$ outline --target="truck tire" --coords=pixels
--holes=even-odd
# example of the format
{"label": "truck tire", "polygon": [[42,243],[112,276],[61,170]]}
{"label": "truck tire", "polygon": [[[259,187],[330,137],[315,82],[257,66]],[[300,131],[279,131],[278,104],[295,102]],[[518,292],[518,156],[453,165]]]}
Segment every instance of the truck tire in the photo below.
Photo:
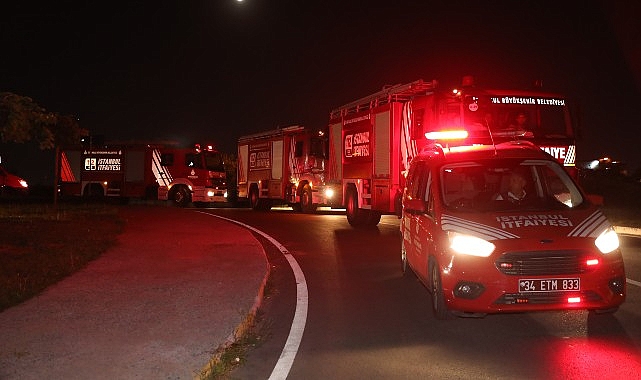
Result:
{"label": "truck tire", "polygon": [[373,210],[365,210],[367,214],[366,223],[367,227],[368,226],[374,227],[377,226],[380,221],[382,215],[381,212]]}
{"label": "truck tire", "polygon": [[250,188],[249,197],[250,207],[256,211],[265,211],[271,208],[270,199],[261,199],[259,196],[258,189],[255,185]]}
{"label": "truck tire", "polygon": [[259,199],[258,189],[254,186],[253,185],[250,189],[249,194],[249,202],[250,206],[253,210],[257,210],[258,209]]}
{"label": "truck tire", "polygon": [[101,185],[95,183],[91,183],[86,185],[83,191],[82,195],[84,199],[89,200],[102,200],[105,198],[105,194],[104,189]]}
{"label": "truck tire", "polygon": [[365,215],[365,210],[359,209],[358,204],[357,189],[351,188],[347,190],[346,203],[346,214],[348,222],[351,226],[356,227],[361,227],[365,224],[367,215]]}
{"label": "truck tire", "polygon": [[286,190],[285,191],[285,199],[288,205],[292,208],[294,212],[300,212],[302,211],[301,206],[301,202],[294,202],[295,200],[293,195],[294,189],[293,185],[291,186],[287,186]]}
{"label": "truck tire", "polygon": [[170,198],[173,204],[179,207],[185,207],[191,202],[190,195],[188,189],[184,186],[178,186],[171,194]]}
{"label": "truck tire", "polygon": [[316,211],[316,207],[313,203],[312,190],[310,186],[306,185],[303,189],[300,198],[300,208],[303,213],[312,213]]}

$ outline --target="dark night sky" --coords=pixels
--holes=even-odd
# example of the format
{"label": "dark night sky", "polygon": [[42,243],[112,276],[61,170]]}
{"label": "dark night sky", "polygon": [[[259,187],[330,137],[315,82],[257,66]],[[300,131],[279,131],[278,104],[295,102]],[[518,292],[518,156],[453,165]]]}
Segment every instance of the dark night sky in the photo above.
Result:
{"label": "dark night sky", "polygon": [[330,109],[378,90],[384,85],[409,82],[421,78],[455,86],[463,75],[474,75],[478,84],[493,87],[526,87],[540,78],[547,89],[564,92],[581,106],[583,139],[578,144],[578,160],[585,160],[606,154],[627,162],[631,168],[641,165],[638,130],[641,126],[641,72],[639,6],[623,1],[395,1],[381,2],[361,1],[196,0],[171,2],[163,1],[94,2],[58,1],[40,5],[29,1],[0,6],[0,90],[30,97],[49,111],[78,116],[82,127],[113,140],[140,140],[215,141],[222,151],[234,152],[238,136],[289,124],[325,125]]}

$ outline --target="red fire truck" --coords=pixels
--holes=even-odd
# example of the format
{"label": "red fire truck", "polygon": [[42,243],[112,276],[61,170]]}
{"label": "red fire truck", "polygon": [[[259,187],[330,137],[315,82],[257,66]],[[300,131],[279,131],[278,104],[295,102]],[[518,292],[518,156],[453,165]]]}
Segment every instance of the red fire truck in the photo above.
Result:
{"label": "red fire truck", "polygon": [[325,199],[331,198],[331,194],[319,192],[325,180],[326,148],[326,138],[324,133],[296,125],[240,137],[238,145],[237,181],[239,201],[247,201],[254,210],[266,210],[277,205],[286,205],[303,212],[313,212],[319,204],[325,203]]}
{"label": "red fire truck", "polygon": [[346,208],[350,225],[377,225],[383,212],[400,214],[402,193],[409,164],[427,142],[426,133],[431,133],[463,129],[467,131],[467,144],[494,144],[514,140],[529,140],[561,162],[570,172],[574,171],[575,155],[574,132],[566,98],[558,94],[538,91],[503,90],[483,89],[475,86],[471,77],[465,77],[460,89],[444,89],[439,87],[437,81],[418,80],[411,83],[386,87],[380,91],[337,108],[330,113],[329,130],[329,157],[326,185],[334,187],[338,202]]}
{"label": "red fire truck", "polygon": [[211,147],[204,149],[197,145],[192,148],[180,148],[173,145],[159,144],[129,143],[125,144],[109,144],[96,147],[81,147],[61,150],[60,160],[59,191],[61,196],[79,196],[91,198],[113,197],[170,200],[178,206],[183,207],[192,202],[225,202],[227,197],[226,176],[222,155]]}

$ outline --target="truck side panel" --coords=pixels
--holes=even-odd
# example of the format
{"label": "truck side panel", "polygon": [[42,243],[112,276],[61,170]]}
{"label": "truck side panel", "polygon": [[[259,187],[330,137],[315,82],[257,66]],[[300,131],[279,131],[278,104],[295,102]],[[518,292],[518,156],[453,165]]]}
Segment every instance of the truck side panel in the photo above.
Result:
{"label": "truck side panel", "polygon": [[124,167],[124,183],[123,183],[121,196],[128,197],[138,197],[147,195],[148,190],[146,189],[147,185],[145,182],[145,177],[146,159],[146,152],[143,150],[125,150]]}
{"label": "truck side panel", "polygon": [[372,194],[372,208],[376,210],[389,211],[390,207],[390,194],[391,190],[390,175],[390,166],[392,153],[394,149],[391,144],[393,129],[390,125],[391,119],[391,115],[389,109],[374,115],[374,176],[373,180],[374,190]]}
{"label": "truck side panel", "polygon": [[329,154],[328,177],[329,180],[339,181],[343,179],[342,162],[342,143],[341,139],[342,135],[342,123],[338,122],[329,125]]}
{"label": "truck side panel", "polygon": [[364,114],[357,114],[343,121],[342,148],[343,177],[346,179],[354,179],[371,178],[372,174],[372,140],[373,136],[371,114],[368,112]]}
{"label": "truck side panel", "polygon": [[249,163],[248,160],[249,148],[247,144],[243,144],[238,147],[237,173],[238,198],[248,198],[248,185],[247,187],[248,174],[247,176]]}

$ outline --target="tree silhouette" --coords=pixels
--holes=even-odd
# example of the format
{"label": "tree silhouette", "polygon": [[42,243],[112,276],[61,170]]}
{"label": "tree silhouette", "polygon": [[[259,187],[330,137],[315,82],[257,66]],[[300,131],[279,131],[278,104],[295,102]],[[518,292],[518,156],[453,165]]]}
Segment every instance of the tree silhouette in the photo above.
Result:
{"label": "tree silhouette", "polygon": [[35,102],[31,98],[3,91],[0,95],[0,141],[8,143],[19,143],[36,142],[42,150],[51,149],[59,146],[78,143],[81,136],[86,136],[88,132],[80,127],[76,119],[71,116],[61,115],[47,111]]}

